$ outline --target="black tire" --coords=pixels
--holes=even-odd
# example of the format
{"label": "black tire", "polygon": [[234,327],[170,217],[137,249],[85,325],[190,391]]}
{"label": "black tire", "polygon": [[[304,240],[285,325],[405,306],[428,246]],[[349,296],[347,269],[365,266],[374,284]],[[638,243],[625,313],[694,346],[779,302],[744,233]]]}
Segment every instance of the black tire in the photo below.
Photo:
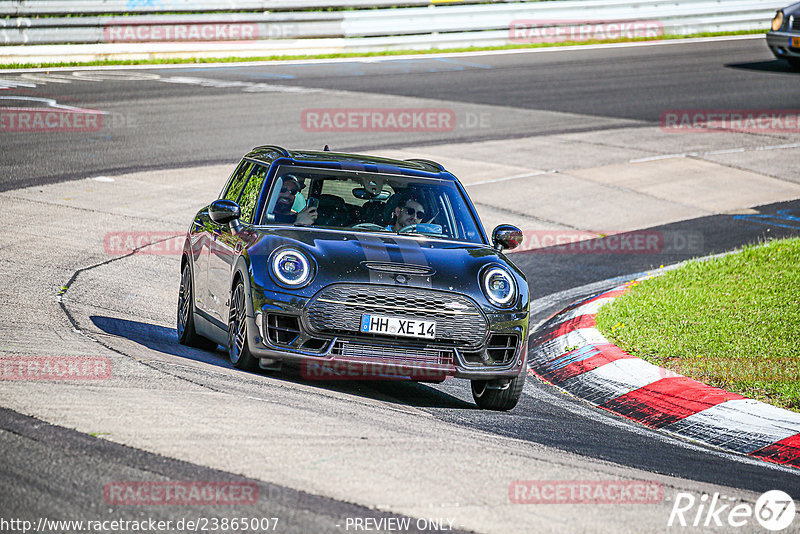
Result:
{"label": "black tire", "polygon": [[489,380],[473,380],[471,386],[473,397],[478,407],[484,409],[502,411],[510,410],[516,406],[521,396],[526,378],[527,373],[524,369],[519,375],[510,381],[507,388],[503,389],[488,389]]}
{"label": "black tire", "polygon": [[192,290],[192,275],[191,268],[188,261],[183,268],[178,298],[176,329],[179,342],[184,345],[205,350],[213,350],[217,347],[216,343],[198,334],[195,329],[194,316],[194,302]]}
{"label": "black tire", "polygon": [[228,325],[228,352],[231,363],[237,368],[243,370],[252,371],[258,369],[258,360],[254,357],[250,351],[247,336],[246,298],[244,285],[242,281],[238,280],[231,294],[231,302]]}
{"label": "black tire", "polygon": [[792,67],[796,70],[800,70],[800,58],[784,58],[787,60],[791,67]]}

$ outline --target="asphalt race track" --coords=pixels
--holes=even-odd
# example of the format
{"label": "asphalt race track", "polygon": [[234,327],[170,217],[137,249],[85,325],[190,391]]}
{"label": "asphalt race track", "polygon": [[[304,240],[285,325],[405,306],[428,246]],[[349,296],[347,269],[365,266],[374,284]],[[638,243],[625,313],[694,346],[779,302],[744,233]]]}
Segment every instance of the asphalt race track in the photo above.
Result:
{"label": "asphalt race track", "polygon": [[[0,519],[118,519],[279,518],[275,532],[334,532],[358,530],[354,518],[371,518],[369,531],[456,530],[486,532],[664,532],[677,494],[721,494],[751,505],[768,489],[800,496],[800,472],[706,447],[646,428],[589,405],[530,377],[518,407],[502,415],[476,410],[466,381],[448,380],[439,385],[390,382],[314,382],[276,373],[247,374],[233,369],[220,349],[213,353],[180,347],[173,331],[179,256],[167,249],[120,250],[109,246],[109,236],[136,231],[163,242],[184,232],[195,211],[216,196],[239,156],[257,144],[371,153],[397,157],[424,157],[440,161],[461,178],[488,228],[508,220],[544,247],[514,253],[512,259],[527,273],[532,295],[531,327],[574,300],[608,288],[633,274],[775,237],[800,235],[800,133],[795,130],[670,132],[660,126],[661,113],[671,110],[800,110],[799,74],[772,58],[762,38],[488,54],[174,68],[0,72],[0,204],[8,229],[0,238],[1,356],[108,357],[113,371],[108,380],[80,382],[0,381]],[[514,504],[508,491],[519,480],[649,481],[663,487],[663,500],[647,504]],[[223,481],[257,488],[258,502],[242,505],[134,506],[110,502],[103,489],[118,481]],[[308,119],[309,112],[374,110],[435,109],[455,122],[415,131],[384,131],[369,128],[329,131]],[[547,248],[547,238],[614,233],[646,232],[663,237],[657,250],[565,252]],[[42,130],[10,121],[7,108],[64,108],[103,113],[100,125],[83,129],[68,123]],[[754,521],[736,532],[761,532]]]}
{"label": "asphalt race track", "polygon": [[[229,163],[253,146],[253,139],[278,139],[287,146],[330,146],[339,149],[416,146],[421,143],[446,143],[601,130],[657,124],[662,109],[791,109],[797,102],[796,74],[781,62],[771,60],[764,41],[747,39],[690,45],[679,43],[651,46],[594,50],[560,50],[537,53],[435,58],[423,56],[387,61],[343,60],[321,64],[307,63],[261,67],[188,66],[184,68],[81,72],[77,75],[40,72],[2,75],[0,82],[17,89],[3,92],[4,98],[19,96],[42,98],[114,114],[107,127],[90,135],[23,135],[4,139],[3,188],[81,177],[101,172],[121,172],[222,162]],[[340,107],[367,107],[373,103],[392,106],[403,99],[386,100],[386,96],[433,99],[442,107],[455,109],[460,125],[452,132],[396,133],[379,137],[361,132],[330,134],[299,129],[298,110],[340,102]],[[287,96],[300,93],[300,109],[287,106]],[[9,100],[7,106],[17,106],[25,102]]]}

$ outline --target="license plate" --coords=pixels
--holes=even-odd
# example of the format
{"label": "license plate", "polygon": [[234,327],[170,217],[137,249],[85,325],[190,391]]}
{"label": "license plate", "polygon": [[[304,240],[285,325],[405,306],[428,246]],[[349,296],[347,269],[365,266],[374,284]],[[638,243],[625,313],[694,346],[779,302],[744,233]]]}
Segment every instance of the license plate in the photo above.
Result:
{"label": "license plate", "polygon": [[401,336],[418,338],[435,339],[435,321],[429,321],[396,317],[392,317],[369,314],[362,314],[361,325],[360,331],[363,333],[371,333]]}
{"label": "license plate", "polygon": [[792,37],[791,40],[791,47],[796,48],[800,48],[800,37]]}

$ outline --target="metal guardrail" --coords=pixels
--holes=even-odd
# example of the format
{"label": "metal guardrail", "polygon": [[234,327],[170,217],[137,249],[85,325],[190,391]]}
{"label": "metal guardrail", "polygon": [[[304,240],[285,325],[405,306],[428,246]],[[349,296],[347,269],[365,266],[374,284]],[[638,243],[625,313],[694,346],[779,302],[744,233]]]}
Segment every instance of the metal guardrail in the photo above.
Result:
{"label": "metal guardrail", "polygon": [[334,12],[299,12],[295,13],[264,13],[173,15],[86,17],[18,19],[18,27],[10,27],[0,18],[0,44],[111,43],[115,42],[256,40],[265,39],[341,37],[343,14]]}
{"label": "metal guardrail", "polygon": [[[429,5],[432,0],[1,0],[0,5],[0,16],[31,17],[45,15],[90,14],[123,14],[127,13],[148,14],[184,12],[191,13],[233,11],[276,11],[322,9],[336,9],[417,6]],[[476,3],[481,0],[475,0],[471,3]]]}
{"label": "metal guardrail", "polygon": [[787,0],[684,0],[645,2],[641,1],[565,0],[566,1],[472,6],[455,6],[347,12],[343,21],[344,37],[399,35],[509,29],[514,22],[543,26],[573,26],[587,23],[609,21],[652,21],[660,24],[664,29],[680,30],[689,26],[693,31],[679,31],[678,35],[716,30],[694,29],[710,25],[724,28],[728,23],[740,29],[742,22],[750,22],[749,29],[768,28],[776,9],[784,5]]}
{"label": "metal guardrail", "polygon": [[[418,2],[427,6],[380,9],[380,0],[338,0],[340,6],[378,8],[331,11],[280,11],[291,4],[297,9],[314,9],[316,0],[71,0],[13,0],[0,3],[0,14],[63,13],[80,11],[81,16],[0,18],[0,45],[75,44],[159,45],[176,44],[190,55],[201,51],[203,44],[216,50],[231,49],[261,50],[261,55],[306,49],[314,52],[329,45],[337,49],[379,50],[497,45],[558,40],[583,40],[575,37],[615,38],[611,31],[640,26],[654,35],[682,35],[704,32],[767,29],[775,10],[784,6],[786,0],[573,0],[433,5],[428,0],[386,1],[385,5],[408,5]],[[116,12],[122,6],[151,14],[97,16]],[[256,9],[260,12],[199,12],[212,9]],[[160,12],[197,10],[197,14],[153,14]],[[599,27],[606,33],[594,35],[592,25]]]}

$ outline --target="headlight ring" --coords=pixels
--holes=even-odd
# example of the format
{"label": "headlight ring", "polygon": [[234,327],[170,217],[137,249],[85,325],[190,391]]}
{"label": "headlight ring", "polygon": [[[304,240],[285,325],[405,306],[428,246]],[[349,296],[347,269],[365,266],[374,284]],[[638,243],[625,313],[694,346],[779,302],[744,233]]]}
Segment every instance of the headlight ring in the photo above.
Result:
{"label": "headlight ring", "polygon": [[516,282],[513,276],[505,269],[498,266],[494,266],[485,271],[482,277],[482,287],[485,294],[489,301],[495,305],[501,307],[507,307],[515,301],[517,294]]}
{"label": "headlight ring", "polygon": [[290,287],[300,287],[306,284],[312,279],[314,270],[313,265],[306,255],[298,250],[291,248],[286,248],[276,252],[273,256],[270,262],[270,269],[273,276],[280,284]]}

